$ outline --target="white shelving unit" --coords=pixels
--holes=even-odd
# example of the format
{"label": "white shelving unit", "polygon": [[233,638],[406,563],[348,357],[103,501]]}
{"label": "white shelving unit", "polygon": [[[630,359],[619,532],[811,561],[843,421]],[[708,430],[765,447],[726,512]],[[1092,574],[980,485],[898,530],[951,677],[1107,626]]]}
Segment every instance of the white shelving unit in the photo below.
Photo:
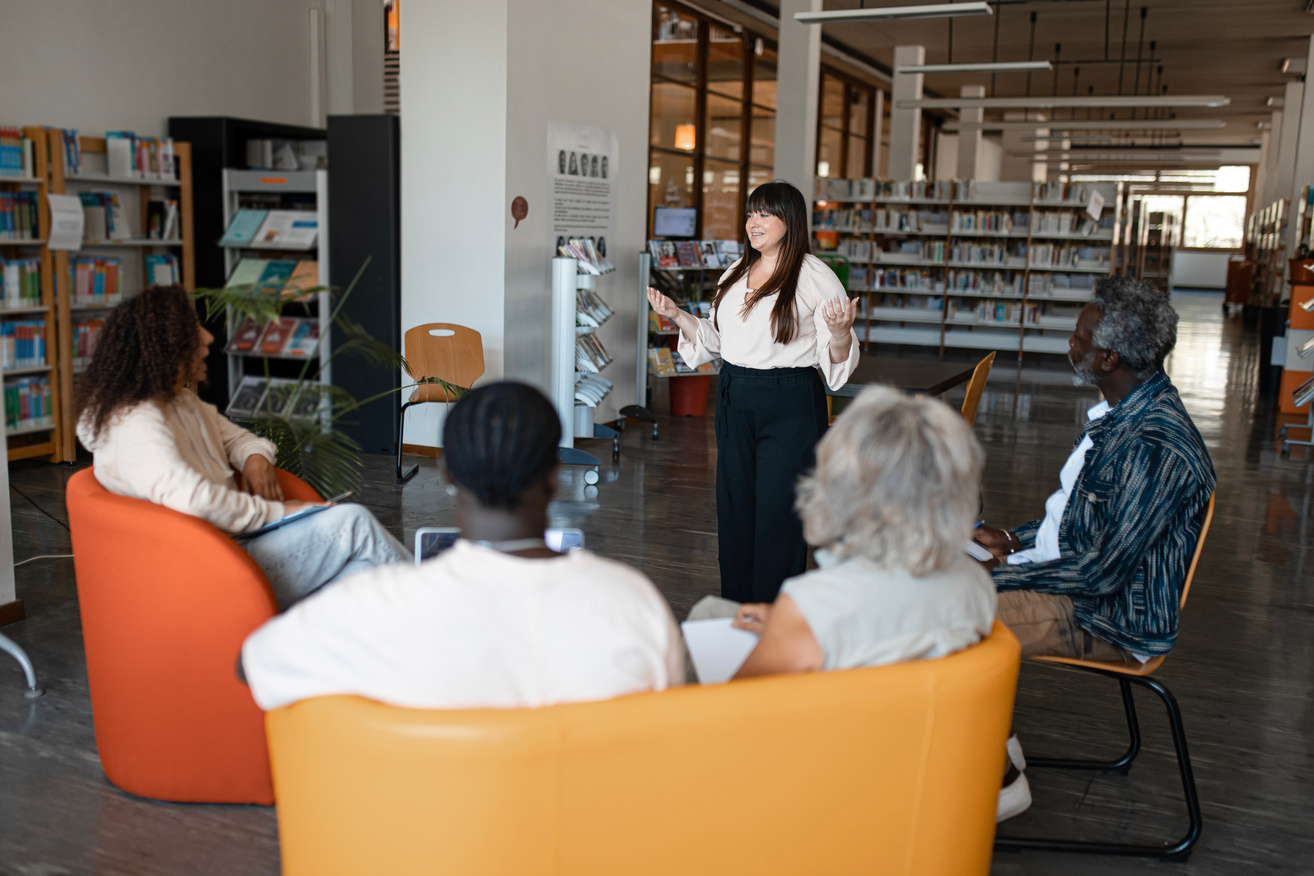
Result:
{"label": "white shelving unit", "polygon": [[[819,180],[813,232],[825,234],[851,265],[849,291],[863,293],[858,334],[866,343],[899,344],[1024,352],[1066,353],[1069,333],[1096,277],[1113,273],[1122,201],[1118,184],[1060,186],[1056,184],[947,182],[892,183],[869,180]],[[1096,194],[1104,200],[1097,220],[1085,212]],[[832,197],[839,189],[854,193],[846,197]],[[926,197],[904,196],[903,191],[918,191]]]}
{"label": "white shelving unit", "polygon": [[[558,456],[563,464],[590,466],[585,473],[586,484],[598,483],[601,461],[598,457],[575,448],[575,441],[580,438],[603,438],[613,440],[613,458],[619,455],[619,434],[616,429],[593,422],[594,407],[579,401],[577,395],[588,378],[601,376],[592,372],[582,372],[577,369],[577,345],[582,336],[595,334],[596,327],[580,325],[577,316],[579,290],[595,291],[597,275],[583,271],[574,258],[553,258],[551,395],[562,423],[562,436]],[[602,398],[606,398],[613,389],[612,381],[602,378],[607,387]],[[603,366],[603,370],[612,363],[610,359]]]}
{"label": "white shelving unit", "polygon": [[[228,227],[246,195],[314,194],[315,198],[317,225],[316,247],[308,249],[260,246],[225,247],[225,276],[229,278],[244,256],[269,259],[285,258],[302,260],[315,259],[318,269],[318,285],[329,286],[328,170],[296,171],[264,171],[225,169],[223,175],[224,228]],[[312,309],[319,323],[320,339],[319,348],[320,382],[326,385],[331,382],[331,340],[330,336],[332,305],[330,292],[315,293]],[[235,392],[246,369],[246,361],[263,358],[257,350],[249,354],[227,354],[230,393]],[[304,362],[304,357],[268,355],[270,359]],[[227,325],[230,338],[237,327],[231,314]]]}

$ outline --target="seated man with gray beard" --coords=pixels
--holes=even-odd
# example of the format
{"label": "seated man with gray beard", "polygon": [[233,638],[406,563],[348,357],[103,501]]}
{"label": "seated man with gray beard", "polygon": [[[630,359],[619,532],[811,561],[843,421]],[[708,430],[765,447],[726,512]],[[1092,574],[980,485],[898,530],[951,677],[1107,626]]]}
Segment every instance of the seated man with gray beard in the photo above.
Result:
{"label": "seated man with gray beard", "polygon": [[[980,525],[974,537],[996,557],[987,562],[999,593],[997,617],[1020,639],[1023,655],[1056,655],[1108,661],[1142,661],[1171,652],[1177,633],[1180,594],[1200,532],[1203,511],[1217,482],[1208,451],[1162,366],[1176,342],[1177,315],[1165,294],[1121,275],[1097,281],[1092,301],[1083,308],[1069,346],[1077,385],[1094,385],[1105,398],[1088,412],[1089,422],[1059,475],[1060,487],[1046,501],[1045,517],[1008,531]],[[1001,816],[1015,813],[1001,800]]]}

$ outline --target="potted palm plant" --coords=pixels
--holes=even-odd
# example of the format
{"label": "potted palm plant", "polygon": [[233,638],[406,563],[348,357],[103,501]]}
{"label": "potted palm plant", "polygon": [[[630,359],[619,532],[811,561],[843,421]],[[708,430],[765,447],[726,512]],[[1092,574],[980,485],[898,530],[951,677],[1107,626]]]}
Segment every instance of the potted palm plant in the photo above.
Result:
{"label": "potted palm plant", "polygon": [[[362,469],[360,445],[337,425],[371,401],[424,384],[439,384],[453,400],[468,391],[434,376],[416,375],[402,353],[380,342],[343,313],[343,308],[369,263],[368,259],[343,291],[321,286],[298,291],[291,297],[251,284],[196,290],[192,296],[206,308],[208,321],[224,313],[233,325],[250,318],[259,326],[280,318],[289,305],[299,304],[315,293],[329,292],[330,322],[335,344],[327,356],[322,356],[320,348],[328,339],[322,334],[305,357],[296,379],[272,384],[264,402],[253,415],[236,418],[245,428],[274,442],[277,448],[276,465],[302,478],[325,497],[358,488]],[[402,370],[412,381],[401,387],[358,400],[341,388],[321,381],[325,366],[343,356],[357,358],[369,364]],[[267,383],[270,376],[269,356],[261,356]]]}

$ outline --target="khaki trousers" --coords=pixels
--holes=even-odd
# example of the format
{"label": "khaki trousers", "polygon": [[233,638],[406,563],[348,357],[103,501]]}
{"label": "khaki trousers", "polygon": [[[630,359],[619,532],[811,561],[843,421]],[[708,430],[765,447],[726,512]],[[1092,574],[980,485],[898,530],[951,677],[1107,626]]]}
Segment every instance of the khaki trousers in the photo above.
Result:
{"label": "khaki trousers", "polygon": [[1111,643],[1093,636],[1075,623],[1073,603],[1069,597],[1021,590],[998,593],[997,619],[1010,628],[1021,644],[1023,657],[1043,655],[1065,656],[1081,659],[1116,662],[1139,662],[1131,655]]}

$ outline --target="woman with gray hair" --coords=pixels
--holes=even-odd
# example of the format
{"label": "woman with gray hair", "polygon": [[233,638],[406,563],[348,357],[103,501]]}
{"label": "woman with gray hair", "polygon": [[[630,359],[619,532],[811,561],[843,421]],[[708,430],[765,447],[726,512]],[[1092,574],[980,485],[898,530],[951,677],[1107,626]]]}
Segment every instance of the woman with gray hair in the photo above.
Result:
{"label": "woman with gray hair", "polygon": [[[967,423],[957,412],[935,399],[910,397],[884,386],[864,389],[818,444],[816,470],[801,479],[797,504],[807,541],[817,549],[818,568],[786,581],[776,603],[738,606],[734,626],[761,634],[761,639],[735,677],[853,668],[944,656],[975,643],[990,632],[995,612],[995,590],[986,571],[965,553],[980,493],[983,452]],[[699,603],[690,619],[729,612],[724,600],[718,605]]]}

